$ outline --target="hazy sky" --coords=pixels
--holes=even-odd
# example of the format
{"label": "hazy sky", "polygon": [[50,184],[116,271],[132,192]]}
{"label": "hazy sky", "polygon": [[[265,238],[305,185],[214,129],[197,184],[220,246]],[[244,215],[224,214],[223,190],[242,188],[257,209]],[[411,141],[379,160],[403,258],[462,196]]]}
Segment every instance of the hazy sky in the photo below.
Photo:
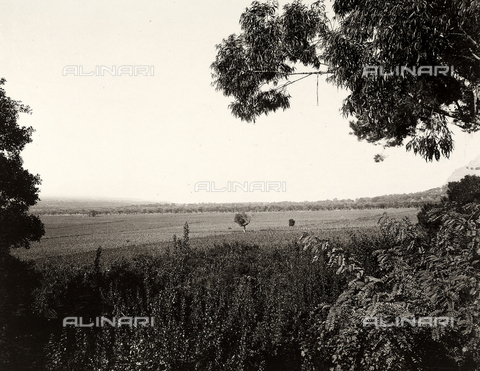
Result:
{"label": "hazy sky", "polygon": [[[30,105],[34,114],[21,116],[20,124],[36,128],[32,141],[23,153],[25,167],[42,177],[41,196],[70,196],[132,198],[154,201],[186,202],[295,201],[348,198],[420,191],[442,185],[455,169],[465,165],[479,154],[480,137],[455,131],[456,150],[449,160],[429,163],[402,148],[385,150],[385,162],[375,163],[372,157],[383,149],[358,140],[349,133],[348,121],[340,115],[339,110],[346,93],[320,80],[317,106],[316,77],[310,77],[291,86],[291,109],[262,117],[254,124],[248,124],[233,117],[227,107],[230,100],[212,88],[210,65],[215,57],[215,45],[232,33],[238,33],[240,13],[252,2],[240,0],[174,1],[158,0],[142,1],[3,0],[0,15],[0,76],[8,79],[4,89],[10,97]],[[195,192],[195,183],[212,181],[219,190],[230,182],[285,182],[286,187],[279,192]],[[93,72],[97,66],[153,66],[153,75],[87,76],[62,75],[66,66],[81,66],[84,73]]]}

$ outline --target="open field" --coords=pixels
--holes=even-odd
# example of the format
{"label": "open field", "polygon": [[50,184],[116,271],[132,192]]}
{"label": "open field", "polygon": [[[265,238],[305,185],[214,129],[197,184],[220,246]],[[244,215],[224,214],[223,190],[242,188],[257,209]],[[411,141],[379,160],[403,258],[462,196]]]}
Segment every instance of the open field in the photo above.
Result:
{"label": "open field", "polygon": [[[401,218],[408,216],[415,221],[418,209],[379,209],[353,210],[266,212],[250,213],[252,220],[245,234],[240,227],[233,222],[234,213],[164,214],[103,215],[95,217],[76,215],[45,215],[40,217],[45,225],[46,233],[41,242],[32,244],[31,250],[20,249],[12,252],[23,259],[42,261],[57,261],[74,262],[81,256],[94,257],[95,251],[100,245],[104,250],[104,257],[129,257],[143,253],[151,255],[162,251],[164,247],[170,245],[174,234],[182,238],[184,222],[188,222],[193,246],[204,245],[211,245],[215,242],[243,241],[268,246],[285,243],[297,238],[304,231],[313,231],[326,238],[351,230],[374,228],[382,214],[386,212],[392,217]],[[288,227],[288,221],[292,217],[296,222],[295,227]]]}

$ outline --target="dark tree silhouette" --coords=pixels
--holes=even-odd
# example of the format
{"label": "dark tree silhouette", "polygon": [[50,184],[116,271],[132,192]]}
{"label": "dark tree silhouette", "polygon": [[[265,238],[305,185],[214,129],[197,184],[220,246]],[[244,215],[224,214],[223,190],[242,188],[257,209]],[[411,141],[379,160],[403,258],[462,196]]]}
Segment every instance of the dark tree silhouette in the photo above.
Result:
{"label": "dark tree silhouette", "polygon": [[250,223],[251,219],[245,212],[241,212],[243,213],[237,213],[234,218],[234,222],[238,224],[240,226],[244,228],[244,234],[246,231],[246,226]]}
{"label": "dark tree silhouette", "polygon": [[431,203],[422,206],[421,211],[417,214],[417,218],[420,225],[431,232],[435,232],[436,233],[442,224],[442,218],[445,213],[454,210],[458,215],[471,213],[471,208],[467,207],[470,204],[480,204],[480,177],[473,175],[467,175],[459,181],[452,182],[448,182],[446,195],[439,204]]}
{"label": "dark tree silhouette", "polygon": [[39,241],[44,232],[44,226],[38,217],[28,213],[29,207],[36,204],[39,199],[38,195],[40,180],[39,175],[33,175],[23,168],[23,162],[20,154],[26,144],[31,142],[32,128],[19,126],[17,122],[20,113],[31,113],[30,108],[8,97],[1,86],[5,84],[3,77],[0,81],[0,254],[7,253],[11,247],[30,247],[30,241]]}
{"label": "dark tree silhouette", "polygon": [[457,203],[458,205],[462,205],[473,202],[476,203],[480,203],[480,177],[473,175],[467,175],[458,182],[451,182],[448,184],[447,195],[448,201]]}

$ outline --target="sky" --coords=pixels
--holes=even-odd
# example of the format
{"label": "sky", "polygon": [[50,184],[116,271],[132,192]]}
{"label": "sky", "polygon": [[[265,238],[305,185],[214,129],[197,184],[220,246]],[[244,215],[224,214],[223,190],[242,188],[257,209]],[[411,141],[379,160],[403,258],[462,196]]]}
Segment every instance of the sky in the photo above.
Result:
{"label": "sky", "polygon": [[[216,55],[215,45],[231,34],[240,32],[239,17],[251,1],[236,0],[176,1],[157,0],[115,1],[104,0],[92,1],[56,0],[43,1],[3,0],[0,16],[0,76],[5,78],[7,95],[30,106],[33,115],[21,114],[19,124],[34,127],[33,140],[22,153],[25,168],[41,177],[40,198],[55,197],[119,198],[176,203],[307,201],[368,197],[387,194],[418,192],[443,185],[452,172],[479,155],[480,136],[455,130],[455,150],[449,159],[428,163],[403,147],[386,149],[357,140],[350,132],[348,121],[340,113],[341,102],[348,94],[319,78],[317,98],[317,79],[312,76],[290,86],[291,109],[260,117],[254,125],[234,118],[228,108],[231,99],[213,89],[210,66]],[[117,75],[95,73],[96,66],[114,67],[127,66],[148,66],[145,75],[138,73]],[[377,152],[386,155],[385,161],[377,163],[372,159]],[[239,182],[244,188],[227,189],[232,182]],[[267,184],[282,184],[279,192]]]}

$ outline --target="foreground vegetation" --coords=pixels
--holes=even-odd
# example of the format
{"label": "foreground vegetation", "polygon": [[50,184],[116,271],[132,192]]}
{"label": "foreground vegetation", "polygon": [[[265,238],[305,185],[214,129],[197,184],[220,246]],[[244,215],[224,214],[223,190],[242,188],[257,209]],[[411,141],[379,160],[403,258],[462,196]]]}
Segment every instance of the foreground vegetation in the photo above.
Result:
{"label": "foreground vegetation", "polygon": [[[125,259],[106,261],[101,247],[87,265],[43,264],[23,262],[11,255],[2,256],[0,267],[1,294],[6,300],[0,303],[0,357],[2,370],[237,370],[382,370],[425,370],[446,369],[475,370],[480,367],[480,203],[480,179],[452,186],[442,204],[425,206],[418,215],[418,224],[408,218],[396,219],[384,215],[376,229],[330,231],[328,237],[300,230],[301,236],[281,243],[259,244],[249,241],[221,241],[210,240],[210,244],[195,244],[202,239],[190,239],[190,226],[185,223],[183,236],[177,237],[155,255],[138,255]],[[109,318],[132,317],[154,317],[153,326],[64,327],[64,317],[82,317],[84,323],[101,316]],[[394,325],[399,317],[414,319],[425,317],[447,317],[453,321],[447,325]],[[365,318],[381,318],[386,325],[366,326]]]}
{"label": "foreground vegetation", "polygon": [[[36,273],[10,256],[8,266],[13,267],[15,274],[9,273],[7,283],[14,287],[17,278],[23,290],[7,289],[2,310],[6,317],[2,339],[2,369],[7,370],[322,370],[340,366],[342,370],[428,370],[435,366],[450,367],[462,365],[470,370],[479,359],[474,334],[478,321],[467,316],[477,313],[472,306],[473,295],[467,293],[474,287],[465,278],[435,300],[420,286],[414,274],[434,273],[435,267],[413,273],[410,281],[401,281],[399,259],[407,264],[406,254],[401,252],[410,240],[397,241],[393,232],[394,223],[385,221],[384,228],[376,233],[351,235],[348,243],[316,239],[312,234],[283,247],[262,248],[253,244],[235,243],[216,244],[208,249],[196,248],[181,238],[162,256],[155,258],[138,256],[106,267],[102,264],[101,249],[90,266],[69,266],[45,268]],[[454,316],[461,326],[452,328],[362,328],[362,318],[371,310],[388,318],[402,312],[418,317],[436,311],[440,315]],[[98,317],[146,316],[155,318],[155,326],[132,328],[126,327],[78,328],[61,326],[63,318],[72,316],[88,319]],[[443,299],[452,300],[458,307],[442,308]],[[434,292],[444,286],[443,282],[429,286]],[[456,284],[453,276],[443,274],[444,280]],[[6,303],[16,306],[9,312]],[[461,273],[472,277],[467,269]]]}

